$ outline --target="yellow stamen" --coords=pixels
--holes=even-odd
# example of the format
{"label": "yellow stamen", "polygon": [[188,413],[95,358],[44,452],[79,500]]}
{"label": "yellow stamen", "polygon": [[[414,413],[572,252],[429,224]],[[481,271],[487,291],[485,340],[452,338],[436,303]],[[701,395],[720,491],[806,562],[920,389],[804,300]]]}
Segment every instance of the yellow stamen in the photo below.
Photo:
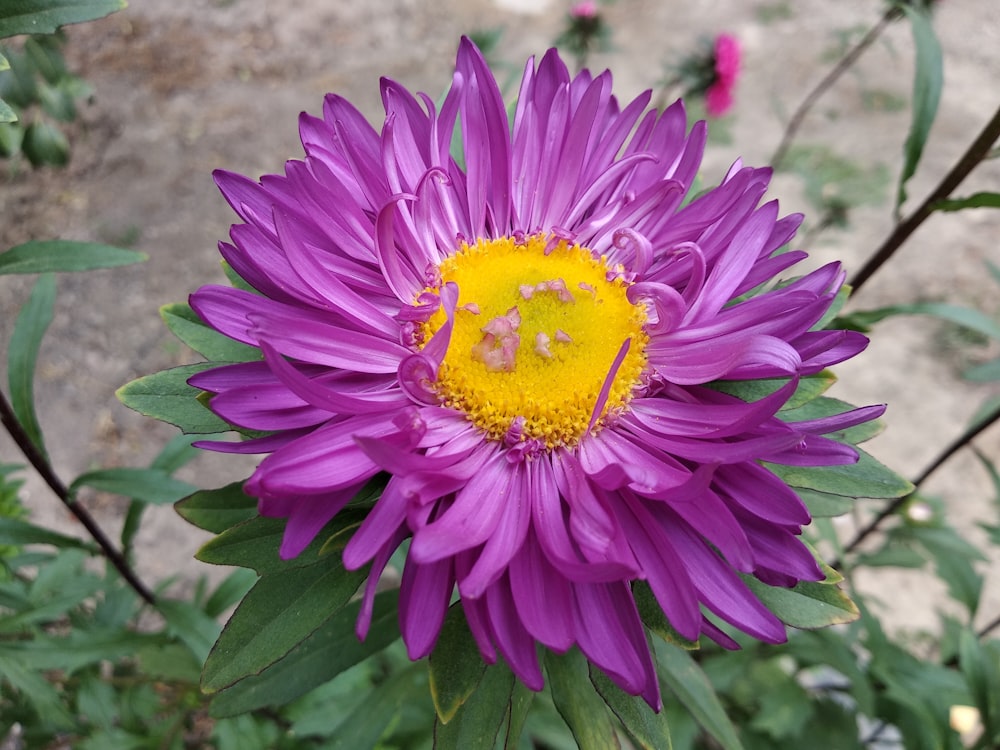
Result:
{"label": "yellow stamen", "polygon": [[[549,448],[574,445],[586,433],[606,379],[625,340],[631,341],[628,351],[614,375],[605,404],[592,430],[601,429],[608,416],[627,405],[646,365],[645,308],[626,299],[627,283],[616,278],[609,281],[609,269],[603,259],[595,259],[587,249],[535,234],[519,242],[511,238],[478,241],[474,246],[466,244],[439,265],[441,285],[454,281],[460,293],[449,347],[434,387],[445,406],[461,410],[492,439],[503,440],[513,425],[523,440],[537,440]],[[446,322],[445,312],[440,309],[421,329],[425,342]]]}

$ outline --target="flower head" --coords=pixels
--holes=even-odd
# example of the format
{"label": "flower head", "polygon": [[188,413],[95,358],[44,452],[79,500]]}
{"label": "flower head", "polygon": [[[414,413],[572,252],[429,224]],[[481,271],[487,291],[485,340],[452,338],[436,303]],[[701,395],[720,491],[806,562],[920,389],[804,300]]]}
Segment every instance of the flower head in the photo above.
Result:
{"label": "flower head", "polygon": [[719,117],[727,113],[732,107],[736,82],[740,71],[741,53],[739,42],[734,36],[727,34],[721,34],[716,37],[714,44],[714,77],[705,94],[706,100],[706,110],[710,116]]}
{"label": "flower head", "polygon": [[[624,689],[659,705],[657,679],[632,591],[634,581],[646,580],[672,626],[683,637],[736,645],[705,613],[769,643],[785,640],[784,625],[746,587],[741,572],[780,586],[824,576],[797,534],[810,517],[801,500],[763,464],[824,465],[855,462],[855,450],[822,436],[878,416],[878,406],[802,423],[776,417],[801,378],[860,352],[867,340],[856,332],[815,330],[844,281],[836,263],[777,286],[768,283],[805,256],[784,251],[801,217],[779,217],[776,201],[760,205],[771,171],[735,164],[718,185],[685,203],[706,142],[704,122],[688,128],[680,101],[662,113],[647,111],[648,93],[621,107],[612,95],[610,73],[571,75],[554,50],[526,66],[511,123],[497,83],[477,49],[464,39],[451,86],[441,105],[383,79],[384,123],[377,131],[342,97],[327,96],[322,117],[300,117],[305,158],[257,182],[223,171],[215,179],[241,220],[220,252],[255,292],[209,285],[192,295],[192,307],[214,329],[262,350],[261,361],[219,367],[196,375],[190,383],[214,394],[210,408],[234,425],[270,434],[239,443],[209,443],[215,450],[268,454],[245,485],[264,515],[287,518],[281,554],[293,558],[373,477],[385,478],[384,490],[342,553],[347,569],[372,565],[357,631],[366,634],[377,579],[395,550],[410,539],[401,585],[400,623],[412,659],[431,652],[455,588],[484,660],[494,661],[498,650],[525,685],[542,688],[536,644],[561,652],[575,645]],[[712,385],[717,380],[783,379],[785,386],[749,404]],[[451,153],[455,134],[461,139],[461,159]]]}

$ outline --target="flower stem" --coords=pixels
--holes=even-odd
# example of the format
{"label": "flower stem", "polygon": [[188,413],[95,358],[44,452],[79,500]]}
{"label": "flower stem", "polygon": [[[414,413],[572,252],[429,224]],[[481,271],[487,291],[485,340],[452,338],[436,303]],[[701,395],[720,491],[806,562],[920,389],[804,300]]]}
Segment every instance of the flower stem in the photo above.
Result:
{"label": "flower stem", "polygon": [[[918,477],[913,480],[914,490],[910,493],[894,500],[873,518],[871,522],[855,535],[853,539],[843,547],[843,555],[851,552],[865,539],[878,529],[885,520],[896,513],[901,507],[915,495],[921,484],[929,478],[931,474],[950,459],[957,452],[968,445],[982,432],[1000,420],[1000,406],[994,412],[970,427],[943,450],[924,470]],[[843,560],[836,559],[830,563],[831,567],[838,568]]]}
{"label": "flower stem", "polygon": [[856,61],[867,48],[871,46],[888,25],[902,15],[898,7],[893,6],[883,14],[881,18],[852,49],[850,49],[819,83],[809,93],[799,105],[786,126],[781,142],[770,160],[770,164],[777,169],[787,153],[792,141],[809,111],[815,103]]}
{"label": "flower stem", "polygon": [[76,502],[66,486],[56,474],[51,465],[31,440],[21,425],[5,395],[0,391],[0,421],[27,459],[55,494],[84,527],[100,548],[102,553],[112,564],[124,579],[147,604],[155,605],[156,601],[154,594],[145,586],[95,520],[86,509]]}
{"label": "flower stem", "polygon": [[855,293],[881,266],[885,264],[921,223],[929,217],[938,202],[949,197],[952,192],[977,165],[985,159],[1000,136],[1000,107],[965,152],[920,206],[909,216],[897,225],[879,248],[849,282]]}

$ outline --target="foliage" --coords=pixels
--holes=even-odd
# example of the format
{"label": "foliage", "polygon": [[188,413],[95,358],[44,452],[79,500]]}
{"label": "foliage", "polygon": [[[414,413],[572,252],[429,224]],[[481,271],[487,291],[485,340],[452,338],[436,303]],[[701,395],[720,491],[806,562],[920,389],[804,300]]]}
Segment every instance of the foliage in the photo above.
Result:
{"label": "foliage", "polygon": [[[247,361],[260,353],[214,333],[183,303],[160,309],[169,330],[208,361],[145,376],[118,389],[119,399],[139,412],[175,424],[183,431],[146,467],[93,468],[63,484],[49,458],[34,396],[35,371],[43,338],[58,304],[58,273],[112,270],[144,259],[142,254],[92,243],[53,240],[28,243],[0,253],[0,275],[39,275],[11,335],[2,423],[50,488],[83,525],[90,538],[63,534],[30,522],[19,499],[25,466],[0,463],[0,746],[107,748],[470,748],[726,748],[803,748],[873,748],[894,737],[908,749],[1000,746],[1000,618],[978,630],[987,554],[954,529],[945,499],[926,495],[920,486],[935,466],[909,482],[864,452],[856,467],[771,467],[802,499],[816,520],[808,531],[810,543],[834,556],[843,576],[826,566],[827,580],[785,589],[746,579],[757,595],[795,629],[786,645],[770,647],[740,636],[740,652],[685,641],[672,631],[643,582],[635,583],[635,594],[664,689],[664,711],[655,714],[642,700],[625,694],[577,651],[544,654],[545,691],[529,692],[502,662],[484,664],[458,605],[451,608],[435,650],[426,662],[410,663],[399,639],[396,592],[390,584],[377,595],[366,640],[353,636],[360,603],[354,596],[367,571],[345,572],[338,553],[380,489],[370,486],[294,560],[280,560],[281,521],[260,517],[238,482],[217,488],[197,488],[173,476],[194,454],[192,438],[232,429],[203,406],[187,378],[214,363]],[[0,152],[21,152],[33,163],[62,164],[67,150],[54,126],[10,124],[38,107],[54,120],[67,120],[86,85],[66,72],[57,37],[44,35],[1,57],[12,69],[0,73]],[[133,546],[146,506],[171,503],[186,521],[214,535],[197,554],[204,563],[233,568],[213,588],[202,578],[182,599],[147,590],[132,570]],[[872,604],[852,586],[859,570],[923,569],[943,583],[951,606],[940,615],[942,636],[927,654],[882,627]],[[916,44],[912,111],[894,206],[899,211],[923,152],[942,86],[940,48],[925,4],[896,3],[885,18],[907,18]],[[786,167],[804,178],[806,193],[834,219],[856,204],[877,202],[888,181],[885,172],[848,163],[825,146],[793,147]],[[0,11],[0,35],[53,32],[60,25],[99,17],[120,7],[117,0],[11,0]],[[935,316],[1000,341],[1000,323],[989,313],[952,305],[914,301],[877,310],[845,312],[835,323],[878,333],[879,322],[893,316]],[[779,417],[799,421],[839,413],[848,406],[824,394],[834,376],[824,373],[804,379]],[[123,496],[128,504],[118,540],[108,540],[78,500],[83,487]],[[858,497],[880,508],[871,524],[848,540],[828,520],[854,509]],[[964,448],[1000,415],[1000,402],[991,400],[962,438],[944,449],[937,466]],[[953,198],[948,192],[930,210],[959,211],[999,207],[996,192]],[[751,401],[782,385],[759,381],[751,384],[719,383],[717,388]],[[1000,382],[1000,359],[967,370],[968,379]],[[1000,474],[990,457],[976,454],[991,483],[1000,514]],[[977,726],[959,737],[953,708],[967,707]],[[874,436],[869,424],[835,437],[854,446]],[[607,31],[603,26],[574,51],[582,58]],[[1000,523],[981,526],[992,548],[1000,545]],[[765,7],[772,21],[792,12],[780,3]]]}

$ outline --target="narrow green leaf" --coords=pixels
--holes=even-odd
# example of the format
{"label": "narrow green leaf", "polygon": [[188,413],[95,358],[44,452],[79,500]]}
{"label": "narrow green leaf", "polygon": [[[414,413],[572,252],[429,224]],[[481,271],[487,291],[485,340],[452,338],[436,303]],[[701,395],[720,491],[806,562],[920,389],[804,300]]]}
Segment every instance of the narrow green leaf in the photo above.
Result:
{"label": "narrow green leaf", "polygon": [[860,616],[858,608],[843,591],[830,580],[822,582],[802,581],[792,588],[768,586],[750,575],[740,575],[751,590],[777,617],[790,626],[805,629],[820,628],[835,624],[841,624],[854,621]]}
{"label": "narrow green leaf", "polygon": [[226,610],[240,601],[248,592],[256,582],[258,577],[254,572],[246,569],[239,568],[235,570],[220,583],[205,602],[203,607],[205,614],[212,618],[218,617]]}
{"label": "narrow green leaf", "polygon": [[793,466],[766,464],[768,468],[794,489],[804,488],[841,496],[859,498],[890,499],[906,495],[913,491],[913,484],[879,462],[862,449],[858,449],[859,461],[855,464],[819,467]]}
{"label": "narrow green leaf", "polygon": [[945,303],[924,302],[889,306],[873,310],[853,312],[850,317],[851,321],[866,329],[886,318],[901,315],[930,315],[956,324],[1000,341],[1000,326],[995,319],[978,310]]}
{"label": "narrow green leaf", "polygon": [[897,215],[907,196],[905,185],[915,173],[937,112],[943,83],[943,58],[941,48],[932,25],[929,10],[912,4],[901,4],[900,6],[909,19],[916,53],[911,125],[904,146],[904,160],[896,197],[895,208]]}
{"label": "narrow green leaf", "polygon": [[996,208],[1000,208],[1000,193],[992,192],[979,192],[963,198],[940,200],[931,207],[935,210],[948,212],[961,210],[969,208],[978,208],[983,207]]}
{"label": "narrow green leaf", "polygon": [[217,489],[199,490],[175,504],[176,511],[188,522],[199,528],[218,534],[257,516],[257,499],[246,494],[243,490],[244,481],[238,481]]}
{"label": "narrow green leaf", "polygon": [[256,675],[250,676],[223,690],[214,697],[211,706],[211,715],[221,717],[235,715],[267,706],[281,706],[323,684],[372,655],[380,651],[399,637],[398,616],[398,589],[379,593],[375,598],[371,624],[364,641],[360,641],[353,630],[361,607],[361,601],[351,602],[333,615],[324,625],[294,648],[285,656]]}
{"label": "narrow green leaf", "polygon": [[17,645],[0,645],[0,656],[13,655],[27,667],[37,671],[58,670],[70,674],[82,668],[108,660],[115,660],[133,655],[138,649],[149,646],[162,646],[167,640],[160,634],[142,633],[116,628],[98,630],[75,630],[66,637],[54,637],[43,635]]}
{"label": "narrow green leaf", "polygon": [[173,437],[163,448],[150,465],[150,468],[161,470],[167,473],[172,474],[195,458],[198,454],[197,450],[192,447],[192,443],[199,438],[192,435],[179,434]]}
{"label": "narrow green leaf", "polygon": [[38,279],[27,301],[21,309],[9,344],[8,355],[8,380],[11,406],[19,422],[30,440],[43,455],[47,455],[41,428],[36,415],[34,400],[34,380],[37,357],[42,339],[52,319],[56,293],[55,277],[46,273]]}
{"label": "narrow green leaf", "polygon": [[175,303],[160,307],[160,315],[173,334],[192,349],[211,361],[224,362],[243,362],[261,359],[262,355],[260,350],[229,338],[209,327],[201,320],[189,305],[181,303]]}
{"label": "narrow green leaf", "polygon": [[959,645],[959,665],[983,721],[986,737],[993,737],[1000,733],[1000,654],[995,644],[982,644],[974,632],[965,628],[960,634]]}
{"label": "narrow green leaf", "polygon": [[[716,381],[710,384],[711,388],[727,393],[749,403],[759,400],[773,393],[786,384],[789,380],[781,378],[769,378],[746,381]],[[798,386],[793,394],[782,408],[793,409],[808,403],[829,389],[837,381],[835,376],[831,371],[825,370],[819,373],[801,378]]]}
{"label": "narrow green leaf", "polygon": [[56,689],[42,674],[25,666],[4,653],[0,653],[0,681],[7,683],[26,698],[36,710],[42,727],[69,730],[75,726],[75,722],[65,706],[63,697]]}
{"label": "narrow green leaf", "polygon": [[617,716],[637,747],[646,750],[670,750],[672,746],[670,734],[665,711],[654,712],[642,698],[625,693],[616,685],[598,668],[590,666],[590,678],[597,691],[611,710]]}
{"label": "narrow green leaf", "polygon": [[100,491],[119,495],[155,505],[174,503],[198,489],[187,483],[174,478],[164,471],[155,469],[128,467],[111,468],[87,472],[76,478],[69,487],[70,494],[75,494],[80,487],[87,486]]}
{"label": "narrow green leaf", "polygon": [[200,663],[204,662],[222,629],[219,623],[188,601],[159,598],[155,607],[165,618],[169,634],[174,635],[188,647]]}
{"label": "narrow green leaf", "polygon": [[528,688],[519,680],[515,680],[510,701],[503,745],[503,750],[514,750],[521,747],[520,741],[532,707],[535,693]]}
{"label": "narrow green leaf", "polygon": [[0,97],[0,123],[12,123],[17,121],[18,117],[15,111]]}
{"label": "narrow green leaf", "polygon": [[[515,679],[509,668],[502,661],[485,669],[473,692],[459,705],[445,723],[439,712],[435,720],[434,735],[434,750],[494,750],[501,728],[508,716]],[[481,657],[478,653],[473,657],[482,664]]]}
{"label": "narrow green leaf", "polygon": [[75,241],[58,239],[33,241],[16,246],[0,254],[0,274],[26,274],[56,272],[73,272],[109,268],[132,264],[146,260],[147,256],[143,253],[97,243]]}
{"label": "narrow green leaf", "polygon": [[284,519],[257,516],[226,530],[205,544],[196,554],[197,559],[207,563],[251,568],[260,573],[291,569],[308,565],[323,557],[334,558],[339,556],[326,547],[329,539],[360,524],[364,516],[361,512],[345,509],[335,516],[304,551],[292,559],[282,560],[279,551],[286,524]]}
{"label": "narrow green leaf", "polygon": [[546,650],[545,655],[545,666],[548,676],[553,701],[557,710],[570,729],[580,750],[608,750],[621,747],[605,703],[590,681],[587,660],[578,649],[574,648],[562,655]]}
{"label": "narrow green leaf", "polygon": [[999,358],[977,365],[966,370],[962,373],[962,377],[968,380],[979,382],[987,382],[1000,380],[1000,357]]}
{"label": "narrow green leaf", "polygon": [[690,713],[700,726],[714,738],[724,750],[744,750],[735,728],[725,711],[715,691],[704,672],[687,651],[664,642],[657,642],[654,647],[660,677]]}
{"label": "narrow green leaf", "polygon": [[50,545],[61,548],[74,548],[92,550],[96,549],[93,545],[74,537],[64,535],[19,519],[0,516],[0,544],[10,545],[43,544]]}
{"label": "narrow green leaf", "polygon": [[262,671],[283,657],[315,631],[344,605],[365,578],[366,570],[346,571],[339,560],[327,558],[313,564],[265,575],[245,597],[230,619],[208,657],[202,676],[202,690],[212,693]]}
{"label": "narrow green leaf", "polygon": [[840,516],[853,509],[855,502],[853,498],[805,489],[800,487],[792,488],[805,504],[812,518],[824,518]]}
{"label": "narrow green leaf", "polygon": [[127,6],[125,0],[6,0],[0,6],[0,39],[21,34],[47,34],[55,32],[60,26],[93,20],[104,17]]}
{"label": "narrow green leaf", "polygon": [[392,679],[386,680],[373,690],[365,702],[363,719],[344,722],[335,736],[327,746],[328,750],[360,750],[364,748],[377,748],[380,738],[396,720],[404,706],[410,708],[427,700],[426,671],[421,664],[415,664],[410,667],[394,675]]}
{"label": "narrow green leaf", "polygon": [[187,385],[187,379],[199,372],[216,367],[220,363],[199,363],[170,369],[142,377],[126,384],[116,391],[116,396],[126,406],[142,414],[178,426],[184,433],[207,434],[227,432],[232,429],[226,422],[214,414],[198,400],[199,390]]}
{"label": "narrow green leaf", "polygon": [[0,72],[10,69],[10,64],[8,60],[0,50]]}
{"label": "narrow green leaf", "polygon": [[456,602],[449,609],[434,649],[429,658],[429,686],[439,721],[443,724],[448,724],[462,705],[476,689],[486,669],[475,641],[468,627],[461,604]]}
{"label": "narrow green leaf", "polygon": [[638,580],[633,583],[633,596],[643,624],[654,634],[668,642],[688,650],[695,650],[699,648],[698,642],[689,640],[680,635],[671,625],[656,598],[649,584],[645,581]]}

